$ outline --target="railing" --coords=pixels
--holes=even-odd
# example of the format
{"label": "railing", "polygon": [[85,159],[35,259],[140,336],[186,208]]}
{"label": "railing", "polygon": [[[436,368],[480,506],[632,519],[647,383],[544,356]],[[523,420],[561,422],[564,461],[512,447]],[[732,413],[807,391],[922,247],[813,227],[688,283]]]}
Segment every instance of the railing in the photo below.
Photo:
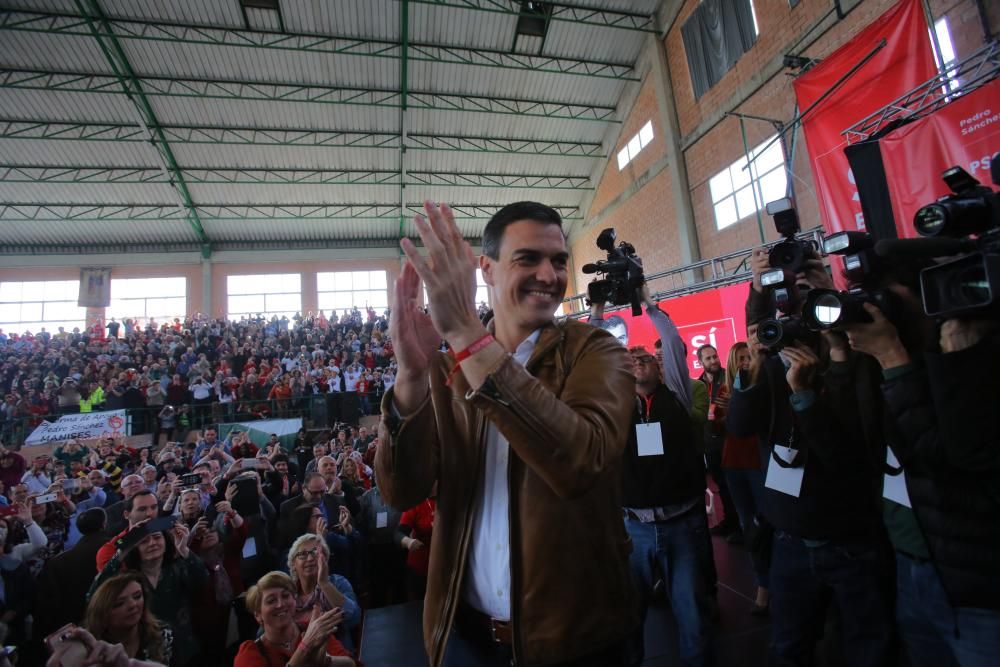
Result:
{"label": "railing", "polygon": [[[754,248],[750,248],[653,274],[647,274],[646,279],[650,286],[652,298],[657,301],[668,299],[743,282],[751,279],[750,261]],[[589,310],[585,303],[586,293],[571,296],[563,300],[563,310],[567,317],[574,318],[588,314]],[[822,249],[823,230],[820,226],[800,233],[795,238],[815,242],[818,248]],[[629,307],[625,306],[606,307],[605,313]],[[784,239],[768,243],[765,247],[769,249]]]}

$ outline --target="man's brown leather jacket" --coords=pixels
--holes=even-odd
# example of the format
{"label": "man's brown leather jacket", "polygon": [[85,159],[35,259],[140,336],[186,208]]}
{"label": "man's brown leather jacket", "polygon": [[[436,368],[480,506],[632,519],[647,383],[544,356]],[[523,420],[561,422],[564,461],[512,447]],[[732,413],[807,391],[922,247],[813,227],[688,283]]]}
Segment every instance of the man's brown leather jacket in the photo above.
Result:
{"label": "man's brown leather jacket", "polygon": [[394,416],[391,389],[384,398],[380,443],[376,456],[377,481],[386,502],[402,510],[427,498],[436,479],[439,483],[423,619],[425,647],[432,666],[439,667],[462,593],[474,515],[478,508],[488,423],[493,422],[510,443],[509,466],[511,601],[515,661],[519,667],[552,664],[597,652],[625,639],[638,623],[628,559],[632,547],[623,522],[619,493],[620,463],[634,407],[635,385],[626,350],[607,332],[573,321],[544,326],[530,359],[524,368],[508,355],[489,375],[482,387],[472,392],[460,372],[449,387],[444,383],[453,364],[449,355],[439,354],[430,375],[430,397],[416,412],[401,421]]}

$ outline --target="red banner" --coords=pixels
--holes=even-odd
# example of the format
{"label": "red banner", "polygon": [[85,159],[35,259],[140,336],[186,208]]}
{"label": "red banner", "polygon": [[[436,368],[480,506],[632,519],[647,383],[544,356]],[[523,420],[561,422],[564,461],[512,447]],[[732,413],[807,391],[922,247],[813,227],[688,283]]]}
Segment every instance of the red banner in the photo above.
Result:
{"label": "red banner", "polygon": [[841,132],[936,75],[937,70],[930,44],[927,25],[920,0],[901,0],[858,35],[794,82],[799,109],[803,111],[835,85],[837,81],[858,64],[884,39],[887,43],[882,49],[809,114],[803,123],[823,225],[827,232],[865,230],[861,206],[847,159],[843,150],[846,144]]}
{"label": "red banner", "polygon": [[919,208],[950,192],[941,178],[942,171],[959,165],[985,185],[991,185],[990,166],[992,159],[1000,158],[1000,78],[977,90],[954,100],[931,115],[894,131],[879,141],[898,233],[901,238],[918,236],[913,227],[914,215]]}
{"label": "red banner", "polygon": [[[749,283],[744,283],[723,288],[710,290],[659,302],[660,308],[671,316],[688,348],[688,367],[692,377],[700,377],[702,370],[697,360],[696,350],[702,345],[710,344],[716,347],[724,366],[731,346],[737,341],[746,340],[745,305]],[[632,318],[630,310],[626,309],[610,314],[604,318],[612,325],[624,326],[628,346],[643,345],[652,353],[658,334],[648,316],[644,314]],[[621,328],[611,328],[612,334],[621,335]],[[621,322],[611,319],[620,318]]]}

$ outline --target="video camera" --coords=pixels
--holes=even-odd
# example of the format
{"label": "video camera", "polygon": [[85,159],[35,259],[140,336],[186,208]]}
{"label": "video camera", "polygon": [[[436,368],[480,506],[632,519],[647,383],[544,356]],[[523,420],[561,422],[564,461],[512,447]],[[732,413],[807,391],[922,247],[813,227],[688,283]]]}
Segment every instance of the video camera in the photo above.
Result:
{"label": "video camera", "polygon": [[[941,177],[953,192],[921,208],[914,217],[914,228],[923,238],[874,241],[870,235],[862,232],[840,232],[824,239],[824,252],[843,255],[845,273],[850,282],[867,286],[876,283],[882,275],[905,262],[925,262],[933,258],[955,256],[959,257],[919,270],[919,283],[925,315],[946,318],[986,311],[996,311],[1000,305],[997,295],[1000,290],[1000,194],[982,184],[960,167],[956,166],[945,171]],[[854,290],[839,296],[854,296],[874,302],[884,311],[893,307],[892,294]],[[835,326],[869,319],[864,311],[846,304],[846,310],[838,316]],[[1000,154],[991,163],[991,181],[1000,187]],[[827,309],[826,313],[814,311],[818,319],[830,318],[830,296],[818,307]],[[818,294],[808,306],[817,306]]]}
{"label": "video camera", "polygon": [[607,253],[607,260],[583,265],[582,270],[585,274],[601,273],[607,277],[591,282],[588,286],[588,300],[592,303],[611,303],[615,305],[631,304],[633,317],[641,314],[641,289],[645,281],[641,259],[636,255],[634,246],[623,241],[615,248],[616,234],[614,228],[606,228],[599,235],[596,243],[597,247]]}

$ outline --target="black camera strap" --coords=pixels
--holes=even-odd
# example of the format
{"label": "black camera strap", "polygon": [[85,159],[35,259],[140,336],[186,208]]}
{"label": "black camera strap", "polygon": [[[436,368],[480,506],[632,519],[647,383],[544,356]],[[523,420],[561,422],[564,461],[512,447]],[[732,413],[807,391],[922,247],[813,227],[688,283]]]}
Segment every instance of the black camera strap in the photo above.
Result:
{"label": "black camera strap", "polygon": [[[770,444],[770,456],[781,468],[804,468],[807,460],[807,451],[795,449],[795,430],[794,409],[791,424],[791,428],[788,437],[786,446],[796,452],[791,462],[785,461],[775,450],[776,443]],[[773,404],[770,413],[770,418],[768,432],[769,437],[773,432],[778,406],[774,389],[778,386],[775,382],[771,372],[771,366],[766,361],[762,370],[768,375],[768,385],[772,390],[771,396]]]}

